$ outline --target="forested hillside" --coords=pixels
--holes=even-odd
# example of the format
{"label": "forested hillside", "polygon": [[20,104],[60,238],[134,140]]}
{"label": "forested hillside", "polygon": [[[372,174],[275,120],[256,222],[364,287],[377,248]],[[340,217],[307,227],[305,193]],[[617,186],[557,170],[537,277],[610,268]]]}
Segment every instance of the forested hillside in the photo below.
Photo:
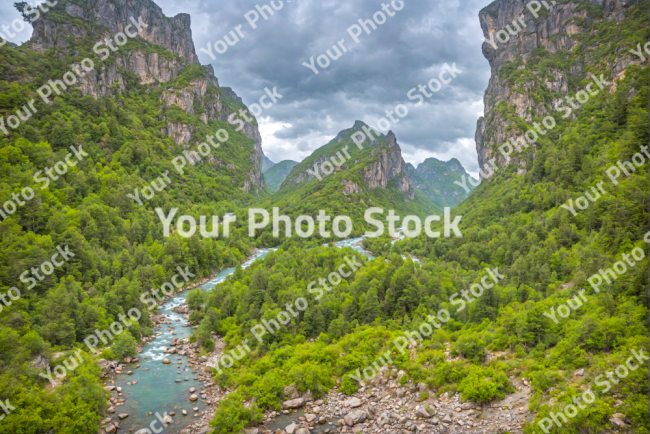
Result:
{"label": "forested hillside", "polygon": [[[648,252],[648,165],[647,161],[648,127],[648,67],[628,51],[647,41],[647,1],[637,3],[610,1],[600,7],[586,2],[558,2],[557,8],[536,17],[523,10],[530,32],[510,45],[522,50],[514,62],[499,63],[486,44],[483,49],[495,72],[486,96],[490,109],[479,122],[477,148],[486,175],[483,183],[453,211],[462,216],[463,237],[433,239],[424,235],[392,244],[365,238],[364,245],[381,256],[323,294],[307,290],[309,282],[325,277],[356,252],[328,248],[312,249],[306,255],[297,249],[279,250],[208,295],[198,338],[205,338],[210,330],[224,336],[230,350],[248,339],[252,352],[216,377],[221,385],[235,390],[218,408],[213,426],[217,432],[230,432],[260,421],[263,408],[279,410],[287,398],[285,385],[323,397],[331,389],[361,397],[376,396],[381,377],[362,379],[370,386],[366,389],[351,377],[391,353],[393,369],[405,371],[398,383],[408,389],[421,383],[441,401],[459,391],[462,400],[493,404],[516,391],[525,391],[524,422],[507,425],[498,433],[522,428],[527,433],[542,433],[540,422],[552,433],[594,433],[615,427],[648,433],[648,399],[647,366],[603,384],[604,379],[634,353],[648,350],[648,255],[631,262],[608,283],[604,280],[596,292],[588,279],[634,253]],[[310,308],[275,334],[266,333],[261,342],[251,337],[251,330],[261,319],[272,320],[285,305],[303,296]],[[524,4],[497,0],[481,13],[486,37],[522,10]],[[557,123],[531,145],[505,159],[497,148],[511,137],[518,138],[550,115]],[[445,309],[452,318],[422,340],[412,338],[410,352],[397,352],[394,340],[419,327]],[[593,81],[592,73],[606,86],[568,116],[555,105],[567,95],[574,95]],[[595,399],[561,425],[545,422],[588,391],[592,391]],[[631,162],[634,155],[635,165],[613,181],[606,171],[619,162]],[[480,296],[459,297],[459,292],[474,285],[486,285]],[[573,203],[588,191],[586,210],[560,205]],[[485,284],[490,269],[502,276],[492,287]],[[409,253],[421,258],[421,266],[394,253]],[[534,104],[533,110],[520,110],[522,94]],[[607,192],[596,196],[598,184]],[[561,77],[562,86],[552,85]]]}
{"label": "forested hillside", "polygon": [[[229,238],[164,237],[161,222],[153,209],[177,207],[179,214],[223,216],[255,198],[250,178],[256,170],[255,142],[223,119],[228,107],[244,106],[220,90],[211,70],[141,37],[132,39],[103,63],[92,51],[97,39],[115,34],[88,14],[103,5],[74,0],[62,2],[37,22],[33,41],[20,47],[0,46],[0,113],[5,119],[33,100],[34,114],[17,128],[0,135],[0,202],[5,205],[0,226],[0,294],[15,286],[21,292],[18,300],[6,298],[0,314],[0,395],[16,408],[0,422],[0,433],[96,433],[107,402],[97,367],[82,341],[96,329],[103,330],[134,307],[144,315],[129,331],[135,339],[152,334],[149,312],[139,296],[150,288],[158,288],[178,273],[176,267],[189,268],[197,281],[223,268],[241,263],[254,248],[244,229],[232,224]],[[104,96],[87,94],[102,87],[72,87],[45,103],[35,91],[52,79],[60,79],[72,64],[91,57],[98,67],[84,79],[115,70],[124,79],[122,85],[113,86]],[[196,151],[197,139],[187,143],[169,124],[186,125],[191,137],[202,139],[224,128],[230,138],[193,165],[187,161],[182,175],[171,162],[189,150]],[[126,59],[144,56],[177,66],[178,70],[147,83]],[[197,98],[191,113],[166,102],[164,96],[195,83],[206,83],[205,106]],[[50,391],[48,379],[38,375],[65,363],[77,348],[86,361],[59,381],[62,385]],[[73,257],[41,280],[30,274],[57,253],[57,246],[67,246]],[[155,4],[142,0],[137,6],[149,11],[149,26],[171,24]],[[51,27],[63,33],[55,46],[45,47],[53,39],[43,38],[38,29]],[[64,174],[50,169],[72,152],[77,149]],[[27,270],[35,281],[33,287],[20,276]],[[127,352],[135,354],[134,341],[126,339]],[[29,200],[20,192],[29,187],[35,192]],[[111,359],[123,355],[107,352],[100,356]],[[222,110],[221,115],[207,102],[208,98]],[[14,201],[15,209],[5,201]]]}
{"label": "forested hillside", "polygon": [[[299,215],[348,215],[355,224],[349,238],[370,229],[362,216],[369,207],[393,208],[398,215],[443,215],[443,210],[412,185],[395,133],[354,141],[366,125],[358,121],[293,168],[276,193],[264,185],[262,143],[256,120],[227,122],[247,107],[232,89],[220,86],[212,68],[198,64],[187,14],[169,18],[150,0],[67,0],[36,21],[33,39],[22,46],[0,45],[0,115],[4,120],[30,106],[30,116],[0,135],[0,398],[13,408],[0,419],[0,434],[105,433],[108,397],[98,359],[124,361],[155,331],[150,308],[141,295],[172,281],[179,268],[191,271],[193,284],[231,266],[237,271],[211,290],[192,289],[186,300],[195,353],[218,359],[211,372],[218,387],[213,421],[200,433],[240,433],[307,404],[312,412],[318,399],[332,431],[358,432],[365,417],[375,433],[402,430],[436,432],[600,433],[609,430],[649,433],[647,365],[615,378],[612,373],[635,353],[648,352],[648,142],[648,61],[630,52],[647,43],[650,0],[559,1],[533,15],[521,0],[495,0],[478,16],[487,40],[522,14],[527,30],[503,43],[482,45],[493,72],[475,137],[483,181],[454,211],[462,236],[404,238],[392,244],[389,235],[363,239],[363,247],[378,257],[370,260],[358,250],[331,246],[331,237],[272,237],[270,227],[248,236],[248,208],[276,208],[294,220]],[[224,217],[233,213],[229,236],[182,236],[177,223],[180,215]],[[129,17],[146,16],[146,26],[102,61],[92,47],[130,22]],[[44,101],[38,89],[74,69],[86,57],[96,64],[78,83]],[[143,316],[114,340],[90,352],[85,338],[122,320],[134,308]],[[541,425],[591,390],[595,399],[562,424]],[[243,270],[239,265],[261,246],[280,248]],[[508,153],[501,146],[541,126],[548,128],[534,140],[514,140]],[[178,209],[168,237],[158,214]],[[591,89],[585,103],[568,102],[584,89]],[[57,369],[67,371],[65,377],[47,380]],[[485,421],[488,414],[498,414],[498,421]],[[265,325],[279,320],[274,332]],[[71,356],[81,362],[72,370]],[[228,354],[233,366],[222,365]],[[432,228],[442,232],[443,220]]]}

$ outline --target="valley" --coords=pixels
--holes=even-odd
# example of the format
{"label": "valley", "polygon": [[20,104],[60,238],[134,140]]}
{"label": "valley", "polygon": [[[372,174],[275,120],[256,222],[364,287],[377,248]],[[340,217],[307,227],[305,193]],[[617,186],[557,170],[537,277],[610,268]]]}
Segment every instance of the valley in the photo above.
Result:
{"label": "valley", "polygon": [[[648,239],[648,142],[648,59],[639,54],[647,40],[649,0],[562,0],[545,4],[516,0],[486,1],[469,25],[483,32],[482,57],[458,65],[418,39],[417,49],[387,49],[402,16],[442,32],[437,21],[418,16],[418,7],[449,8],[445,4],[392,2],[390,19],[374,4],[358,12],[356,3],[335,4],[355,44],[337,57],[302,38],[313,25],[299,15],[319,6],[299,1],[244,6],[245,19],[221,4],[212,11],[230,32],[232,21],[251,24],[236,42],[227,35],[199,50],[214,64],[202,65],[194,47],[211,21],[185,13],[167,17],[153,0],[71,0],[54,3],[30,22],[26,3],[16,7],[34,31],[25,43],[0,46],[0,434],[207,434],[410,433],[431,434],[648,433]],[[375,69],[405,78],[404,90],[379,79],[364,95],[379,107],[395,107],[398,118],[372,120],[359,96],[341,97],[353,87],[342,76],[370,76]],[[261,53],[250,43],[264,27],[279,29],[274,45],[286,39],[287,54],[257,69],[238,70],[244,52],[250,59]],[[433,69],[445,86],[420,85],[418,112],[396,101]],[[490,67],[481,111],[469,102],[479,62]],[[471,111],[476,155],[466,156],[454,134]],[[436,64],[412,73],[393,57],[436,52]],[[435,101],[472,106],[452,119],[427,115]],[[314,105],[337,101],[326,131],[314,131]],[[270,75],[243,90],[223,85],[224,78],[261,72]],[[290,62],[305,76],[290,76],[295,88],[270,84]],[[359,72],[350,63],[369,52],[376,57]],[[408,119],[419,119],[429,130],[423,140],[414,126]],[[291,109],[300,113],[291,124],[277,120]],[[324,41],[340,39],[339,29],[329,29]]]}

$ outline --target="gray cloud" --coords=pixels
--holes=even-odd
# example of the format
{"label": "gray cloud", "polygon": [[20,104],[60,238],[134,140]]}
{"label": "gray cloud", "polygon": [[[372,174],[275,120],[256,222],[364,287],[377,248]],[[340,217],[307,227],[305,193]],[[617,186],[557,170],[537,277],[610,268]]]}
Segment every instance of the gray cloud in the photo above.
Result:
{"label": "gray cloud", "polygon": [[[155,0],[169,17],[183,12],[191,15],[193,38],[201,63],[213,65],[221,86],[231,86],[249,106],[265,94],[264,89],[276,87],[283,98],[259,116],[265,153],[273,160],[302,159],[359,119],[373,126],[398,104],[407,105],[409,114],[390,126],[395,133],[408,161],[416,164],[430,156],[459,158],[470,172],[476,172],[478,166],[473,141],[477,118],[483,112],[482,100],[489,78],[489,65],[480,52],[483,38],[477,13],[491,0],[404,0],[403,10],[388,9],[394,14],[369,34],[363,32],[356,44],[346,30],[361,19],[368,20],[391,0],[325,0],[314,2],[307,0],[284,1],[283,6],[265,21],[261,16],[254,30],[244,16],[258,6],[271,5],[265,0]],[[417,107],[406,97],[409,90],[438,76],[445,63],[454,64],[463,72]],[[343,38],[347,51],[316,75],[302,63],[323,54]],[[222,54],[213,51],[214,59],[203,50],[234,30],[239,24],[244,37]],[[0,8],[7,24],[19,16],[9,4],[3,4]],[[32,32],[25,31],[23,42]]]}

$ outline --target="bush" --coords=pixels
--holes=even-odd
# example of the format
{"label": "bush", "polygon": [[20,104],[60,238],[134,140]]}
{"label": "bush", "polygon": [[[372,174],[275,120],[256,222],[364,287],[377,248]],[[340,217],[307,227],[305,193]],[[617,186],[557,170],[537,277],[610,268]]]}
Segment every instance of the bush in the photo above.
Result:
{"label": "bush", "polygon": [[474,368],[469,373],[459,384],[458,389],[461,392],[463,400],[469,400],[479,402],[489,402],[495,399],[502,399],[506,393],[510,393],[515,391],[504,372],[500,371],[496,372],[491,368],[483,370],[482,368]]}
{"label": "bush", "polygon": [[127,356],[136,356],[136,350],[135,339],[130,333],[126,333],[122,332],[117,338],[111,350],[114,356],[119,359],[122,359]]}
{"label": "bush", "polygon": [[359,382],[354,379],[348,375],[347,375],[342,379],[341,384],[340,391],[346,394],[346,395],[350,395],[358,391],[360,385]]}
{"label": "bush", "polygon": [[420,401],[424,401],[430,396],[429,392],[425,390],[426,391],[420,391],[419,393]]}
{"label": "bush", "polygon": [[210,352],[214,351],[215,345],[214,341],[210,340],[212,339],[207,339],[204,343],[203,345],[208,352]]}

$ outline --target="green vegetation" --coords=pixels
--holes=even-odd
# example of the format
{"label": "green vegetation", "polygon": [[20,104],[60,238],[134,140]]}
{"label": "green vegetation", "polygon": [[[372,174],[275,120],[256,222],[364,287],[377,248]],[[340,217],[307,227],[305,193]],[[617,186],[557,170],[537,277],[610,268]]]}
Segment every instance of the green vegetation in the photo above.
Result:
{"label": "green vegetation", "polygon": [[420,163],[416,169],[412,164],[407,164],[407,169],[410,181],[413,186],[432,201],[436,205],[441,208],[448,207],[454,207],[468,197],[469,195],[463,187],[464,184],[470,192],[474,190],[477,180],[470,177],[457,159],[453,158],[447,162],[441,161],[434,158],[427,158],[424,162]]}
{"label": "green vegetation", "polygon": [[279,190],[280,186],[292,170],[298,163],[294,161],[288,160],[284,160],[272,166],[263,172],[265,181],[268,186],[273,192],[277,192]]}

